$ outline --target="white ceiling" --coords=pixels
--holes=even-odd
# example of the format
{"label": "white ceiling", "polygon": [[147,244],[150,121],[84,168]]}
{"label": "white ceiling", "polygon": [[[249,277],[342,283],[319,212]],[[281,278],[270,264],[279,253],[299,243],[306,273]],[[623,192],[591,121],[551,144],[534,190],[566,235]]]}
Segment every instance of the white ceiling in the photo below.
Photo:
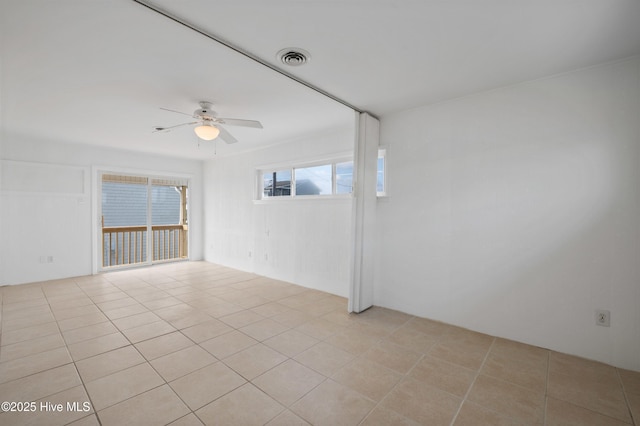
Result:
{"label": "white ceiling", "polygon": [[[154,125],[171,126],[189,118],[161,110],[159,106],[192,113],[199,100],[212,100],[221,116],[261,120],[264,130],[227,127],[241,142],[233,146],[217,143],[218,154],[278,143],[303,135],[349,125],[353,118],[351,110],[130,0],[1,0],[0,5],[2,48],[2,124],[5,137],[15,135],[102,145],[193,158],[210,158],[213,154],[213,143],[199,144],[189,128],[181,128],[169,133],[150,133]],[[377,116],[638,54],[640,50],[640,1],[636,0],[274,0],[268,1],[152,0],[154,5],[278,67],[276,52],[285,47],[300,47],[312,53],[312,62],[302,67],[285,70],[359,108]]]}
{"label": "white ceiling", "polygon": [[312,61],[307,67],[290,69],[298,76],[364,110],[380,115],[559,73],[640,53],[640,0],[324,0],[218,1],[196,0],[148,0],[176,15],[276,65],[275,54],[282,48],[296,46],[311,52]]}
{"label": "white ceiling", "polygon": [[[0,31],[2,43],[2,122],[4,137],[34,137],[50,140],[93,144],[188,158],[202,159],[231,152],[280,143],[305,134],[322,132],[353,124],[353,111],[303,86],[129,0],[1,0]],[[226,127],[240,142],[233,145],[200,141],[189,127],[178,128],[168,133],[151,133],[155,126],[169,126],[191,121],[190,117],[161,110],[161,107],[192,113],[200,100],[211,101],[221,117],[260,120],[265,129]]]}

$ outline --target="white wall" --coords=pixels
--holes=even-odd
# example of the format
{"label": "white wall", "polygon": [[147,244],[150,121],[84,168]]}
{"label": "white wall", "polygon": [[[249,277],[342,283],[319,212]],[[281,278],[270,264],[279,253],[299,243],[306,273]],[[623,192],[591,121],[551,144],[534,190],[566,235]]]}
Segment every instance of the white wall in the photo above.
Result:
{"label": "white wall", "polygon": [[[2,152],[2,148],[3,144],[5,131],[3,126],[4,120],[4,110],[1,101],[0,103],[0,153]],[[0,242],[4,242],[5,240],[3,233],[2,221],[3,207],[3,198],[4,197],[0,196]],[[2,254],[0,254],[0,286],[5,282],[4,276],[5,274]],[[2,92],[4,84],[2,60],[0,55],[0,92]],[[2,161],[0,161],[0,191],[2,187],[2,176],[3,172],[2,167]]]}
{"label": "white wall", "polygon": [[[52,141],[38,141],[16,136],[4,138],[0,157],[4,166],[1,171],[4,176],[1,193],[0,232],[4,243],[0,245],[0,266],[2,270],[2,284],[15,284],[91,274],[93,246],[92,239],[92,193],[94,189],[92,182],[92,166],[105,166],[112,169],[157,173],[191,175],[190,224],[190,259],[202,260],[202,162],[165,157]],[[20,173],[29,172],[34,179],[20,178]],[[41,262],[43,258],[53,257],[53,263]]]}
{"label": "white wall", "polygon": [[205,163],[205,209],[206,215],[205,260],[344,296],[348,295],[350,278],[351,244],[351,220],[352,198],[329,198],[256,201],[256,170],[263,166],[279,164],[297,165],[308,160],[327,159],[337,154],[352,154],[355,134],[352,128],[310,137],[259,150],[231,156],[219,157]]}
{"label": "white wall", "polygon": [[[640,371],[640,59],[634,58],[387,116],[381,119],[381,144],[388,147],[388,186],[390,198],[378,201],[379,255],[374,304]],[[611,328],[595,326],[594,309],[611,310]]]}

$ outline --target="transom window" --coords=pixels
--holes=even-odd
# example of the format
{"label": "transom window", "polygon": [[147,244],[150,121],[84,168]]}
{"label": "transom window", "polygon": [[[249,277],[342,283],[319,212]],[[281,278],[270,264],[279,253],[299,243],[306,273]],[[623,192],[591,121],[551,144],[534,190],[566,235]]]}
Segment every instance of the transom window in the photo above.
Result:
{"label": "transom window", "polygon": [[306,166],[260,170],[260,180],[261,186],[260,191],[262,200],[277,197],[306,197],[351,194],[353,177],[353,161],[349,160],[345,161],[342,160]]}
{"label": "transom window", "polygon": [[387,196],[386,179],[386,149],[379,149],[378,153],[377,166],[377,173],[376,192],[378,197]]}
{"label": "transom window", "polygon": [[[265,199],[303,197],[343,196],[350,195],[353,191],[353,181],[354,163],[352,159],[344,157],[331,161],[308,163],[298,166],[288,166],[258,169],[258,198]],[[376,193],[379,198],[387,195],[386,174],[386,149],[378,149],[376,181]]]}

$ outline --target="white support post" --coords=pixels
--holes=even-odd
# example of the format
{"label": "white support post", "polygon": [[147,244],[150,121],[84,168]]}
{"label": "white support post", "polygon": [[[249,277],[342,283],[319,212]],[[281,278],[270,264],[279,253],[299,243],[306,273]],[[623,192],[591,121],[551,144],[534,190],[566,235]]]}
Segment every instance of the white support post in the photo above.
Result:
{"label": "white support post", "polygon": [[366,113],[359,113],[358,118],[358,125],[355,144],[354,157],[354,180],[353,184],[354,202],[352,221],[352,243],[353,251],[352,274],[349,297],[348,311],[358,313],[364,311],[373,305],[374,272],[375,268],[375,222],[377,198],[376,190],[377,176],[377,163],[379,139],[379,121]]}

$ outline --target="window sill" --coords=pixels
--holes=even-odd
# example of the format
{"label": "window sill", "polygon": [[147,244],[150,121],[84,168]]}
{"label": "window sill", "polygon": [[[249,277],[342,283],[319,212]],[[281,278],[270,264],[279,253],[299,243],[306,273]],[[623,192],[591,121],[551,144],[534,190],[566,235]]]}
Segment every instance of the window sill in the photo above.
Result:
{"label": "window sill", "polygon": [[352,194],[346,194],[342,195],[335,195],[313,196],[292,196],[274,197],[263,199],[253,200],[253,204],[262,204],[283,203],[306,202],[310,202],[329,201],[333,202],[340,201],[352,201],[353,199]]}

